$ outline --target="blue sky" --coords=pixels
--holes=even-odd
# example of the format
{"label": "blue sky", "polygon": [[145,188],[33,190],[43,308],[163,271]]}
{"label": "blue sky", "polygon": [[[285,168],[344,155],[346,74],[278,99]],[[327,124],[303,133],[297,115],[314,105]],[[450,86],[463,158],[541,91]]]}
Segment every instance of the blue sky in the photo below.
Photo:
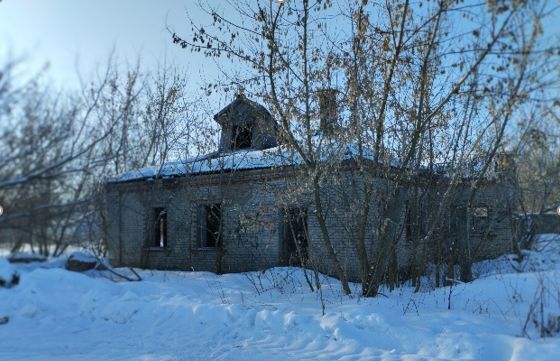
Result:
{"label": "blue sky", "polygon": [[187,32],[189,28],[186,13],[186,8],[197,18],[201,15],[195,1],[175,0],[158,1],[140,0],[2,0],[0,4],[0,56],[4,58],[9,54],[25,58],[25,69],[36,70],[49,63],[49,76],[57,85],[64,86],[78,85],[77,74],[78,70],[86,78],[105,63],[113,48],[120,60],[134,63],[140,54],[144,68],[155,68],[160,61],[180,66],[187,70],[191,79],[197,83],[201,83],[201,79],[211,78],[216,72],[215,66],[198,54],[193,54],[173,44],[167,26],[179,32]]}
{"label": "blue sky", "polygon": [[[134,63],[139,55],[145,69],[154,69],[159,61],[184,68],[194,85],[202,85],[204,81],[214,79],[219,72],[212,60],[205,59],[201,54],[194,54],[177,46],[172,43],[168,27],[182,35],[188,35],[190,28],[186,15],[187,9],[196,20],[209,19],[197,8],[197,0],[1,0],[0,5],[0,64],[8,53],[25,58],[25,71],[31,73],[48,63],[50,67],[48,73],[54,84],[65,87],[78,85],[77,72],[87,78],[103,65],[113,48],[121,61]],[[545,30],[549,33],[560,34],[560,17],[557,12],[554,18],[547,19]],[[224,4],[223,0],[207,0],[213,5]]]}

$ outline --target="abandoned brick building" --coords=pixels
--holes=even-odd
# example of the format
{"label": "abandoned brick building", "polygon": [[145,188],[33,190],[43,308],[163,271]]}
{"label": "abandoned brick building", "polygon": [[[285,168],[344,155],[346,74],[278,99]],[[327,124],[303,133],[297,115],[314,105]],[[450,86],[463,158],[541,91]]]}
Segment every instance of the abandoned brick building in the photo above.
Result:
{"label": "abandoned brick building", "polygon": [[[317,267],[325,273],[334,274],[333,267],[325,253],[321,230],[314,214],[315,206],[305,194],[284,197],[286,184],[297,177],[297,159],[291,158],[281,151],[277,124],[266,108],[241,95],[213,117],[222,130],[218,152],[185,161],[169,162],[160,166],[135,170],[110,178],[106,185],[106,198],[109,223],[108,230],[108,242],[110,261],[113,266],[129,266],[145,268],[229,272],[256,270],[290,264],[302,258],[313,258]],[[503,177],[496,176],[483,184],[478,191],[471,224],[467,227],[463,222],[466,209],[466,192],[457,192],[444,223],[447,237],[457,237],[465,233],[475,240],[472,244],[477,258],[495,257],[511,249],[512,240],[511,191]],[[327,225],[336,254],[351,280],[359,279],[359,269],[357,251],[352,239],[354,219],[351,195],[332,196],[332,202],[337,205],[327,219]],[[411,250],[410,232],[404,212],[403,217],[403,231],[398,243],[397,255],[399,267],[406,267],[415,256]],[[421,217],[426,205],[406,206]],[[375,233],[368,234],[368,246],[375,244]],[[383,179],[378,179],[380,187],[388,182]],[[355,174],[348,170],[348,180]],[[378,211],[373,210],[371,214],[374,219]]]}

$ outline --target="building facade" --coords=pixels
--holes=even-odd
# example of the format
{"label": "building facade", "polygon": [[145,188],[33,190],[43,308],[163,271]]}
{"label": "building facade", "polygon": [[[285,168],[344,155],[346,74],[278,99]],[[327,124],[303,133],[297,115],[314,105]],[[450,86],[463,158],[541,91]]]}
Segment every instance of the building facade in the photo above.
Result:
{"label": "building facade", "polygon": [[[107,232],[110,261],[113,266],[128,266],[144,268],[225,272],[239,272],[285,265],[312,265],[325,273],[336,274],[327,254],[315,203],[302,178],[303,166],[295,155],[282,150],[278,137],[278,127],[268,111],[260,105],[241,95],[213,118],[223,127],[219,151],[210,155],[180,162],[171,162],[158,167],[135,170],[109,179],[106,185],[106,199],[109,224]],[[447,253],[452,246],[468,238],[469,250],[473,258],[492,258],[510,250],[512,243],[512,189],[505,177],[498,176],[484,182],[478,191],[474,205],[467,210],[468,182],[454,190],[448,205],[438,216],[432,238],[440,240],[438,244],[421,241],[429,229],[423,229],[422,220],[435,216],[425,213],[437,208],[445,190],[430,192],[433,196],[427,200],[412,196],[417,190],[436,186],[421,181],[404,187],[400,225],[392,255],[398,267],[405,269],[421,258],[423,263],[432,262],[436,254]],[[351,280],[358,280],[360,272],[355,238],[359,226],[357,222],[362,195],[352,189],[360,173],[349,155],[337,171],[341,173],[336,184],[325,184],[321,189],[326,225],[331,243],[340,262]],[[382,219],[379,199],[373,199],[370,205],[366,242],[367,249],[374,248]],[[373,179],[374,188],[385,194],[393,190],[393,180],[387,177]],[[468,211],[473,217],[465,217]]]}

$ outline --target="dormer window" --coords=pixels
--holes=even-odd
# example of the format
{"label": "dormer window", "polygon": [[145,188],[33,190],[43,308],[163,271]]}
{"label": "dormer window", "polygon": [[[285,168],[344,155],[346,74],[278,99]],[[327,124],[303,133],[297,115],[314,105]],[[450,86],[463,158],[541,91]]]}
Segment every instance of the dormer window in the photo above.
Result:
{"label": "dormer window", "polygon": [[225,153],[243,149],[250,149],[259,150],[268,149],[277,146],[278,126],[266,108],[259,104],[250,100],[244,94],[238,94],[234,101],[214,115],[214,119],[221,127],[219,151]]}
{"label": "dormer window", "polygon": [[232,139],[232,149],[244,149],[252,147],[252,127],[246,125],[244,126],[233,126]]}

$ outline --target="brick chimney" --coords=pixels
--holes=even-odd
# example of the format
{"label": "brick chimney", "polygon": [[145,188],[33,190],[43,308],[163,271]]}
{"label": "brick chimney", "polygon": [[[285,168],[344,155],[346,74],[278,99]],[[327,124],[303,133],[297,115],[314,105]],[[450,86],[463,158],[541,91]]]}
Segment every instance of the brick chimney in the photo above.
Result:
{"label": "brick chimney", "polygon": [[332,134],[334,130],[338,128],[338,112],[337,95],[338,91],[333,88],[325,88],[317,91],[319,103],[319,108],[320,130],[325,133]]}
{"label": "brick chimney", "polygon": [[516,166],[514,154],[505,152],[501,152],[503,153],[497,153],[495,156],[495,172],[498,173],[510,172],[514,171]]}

